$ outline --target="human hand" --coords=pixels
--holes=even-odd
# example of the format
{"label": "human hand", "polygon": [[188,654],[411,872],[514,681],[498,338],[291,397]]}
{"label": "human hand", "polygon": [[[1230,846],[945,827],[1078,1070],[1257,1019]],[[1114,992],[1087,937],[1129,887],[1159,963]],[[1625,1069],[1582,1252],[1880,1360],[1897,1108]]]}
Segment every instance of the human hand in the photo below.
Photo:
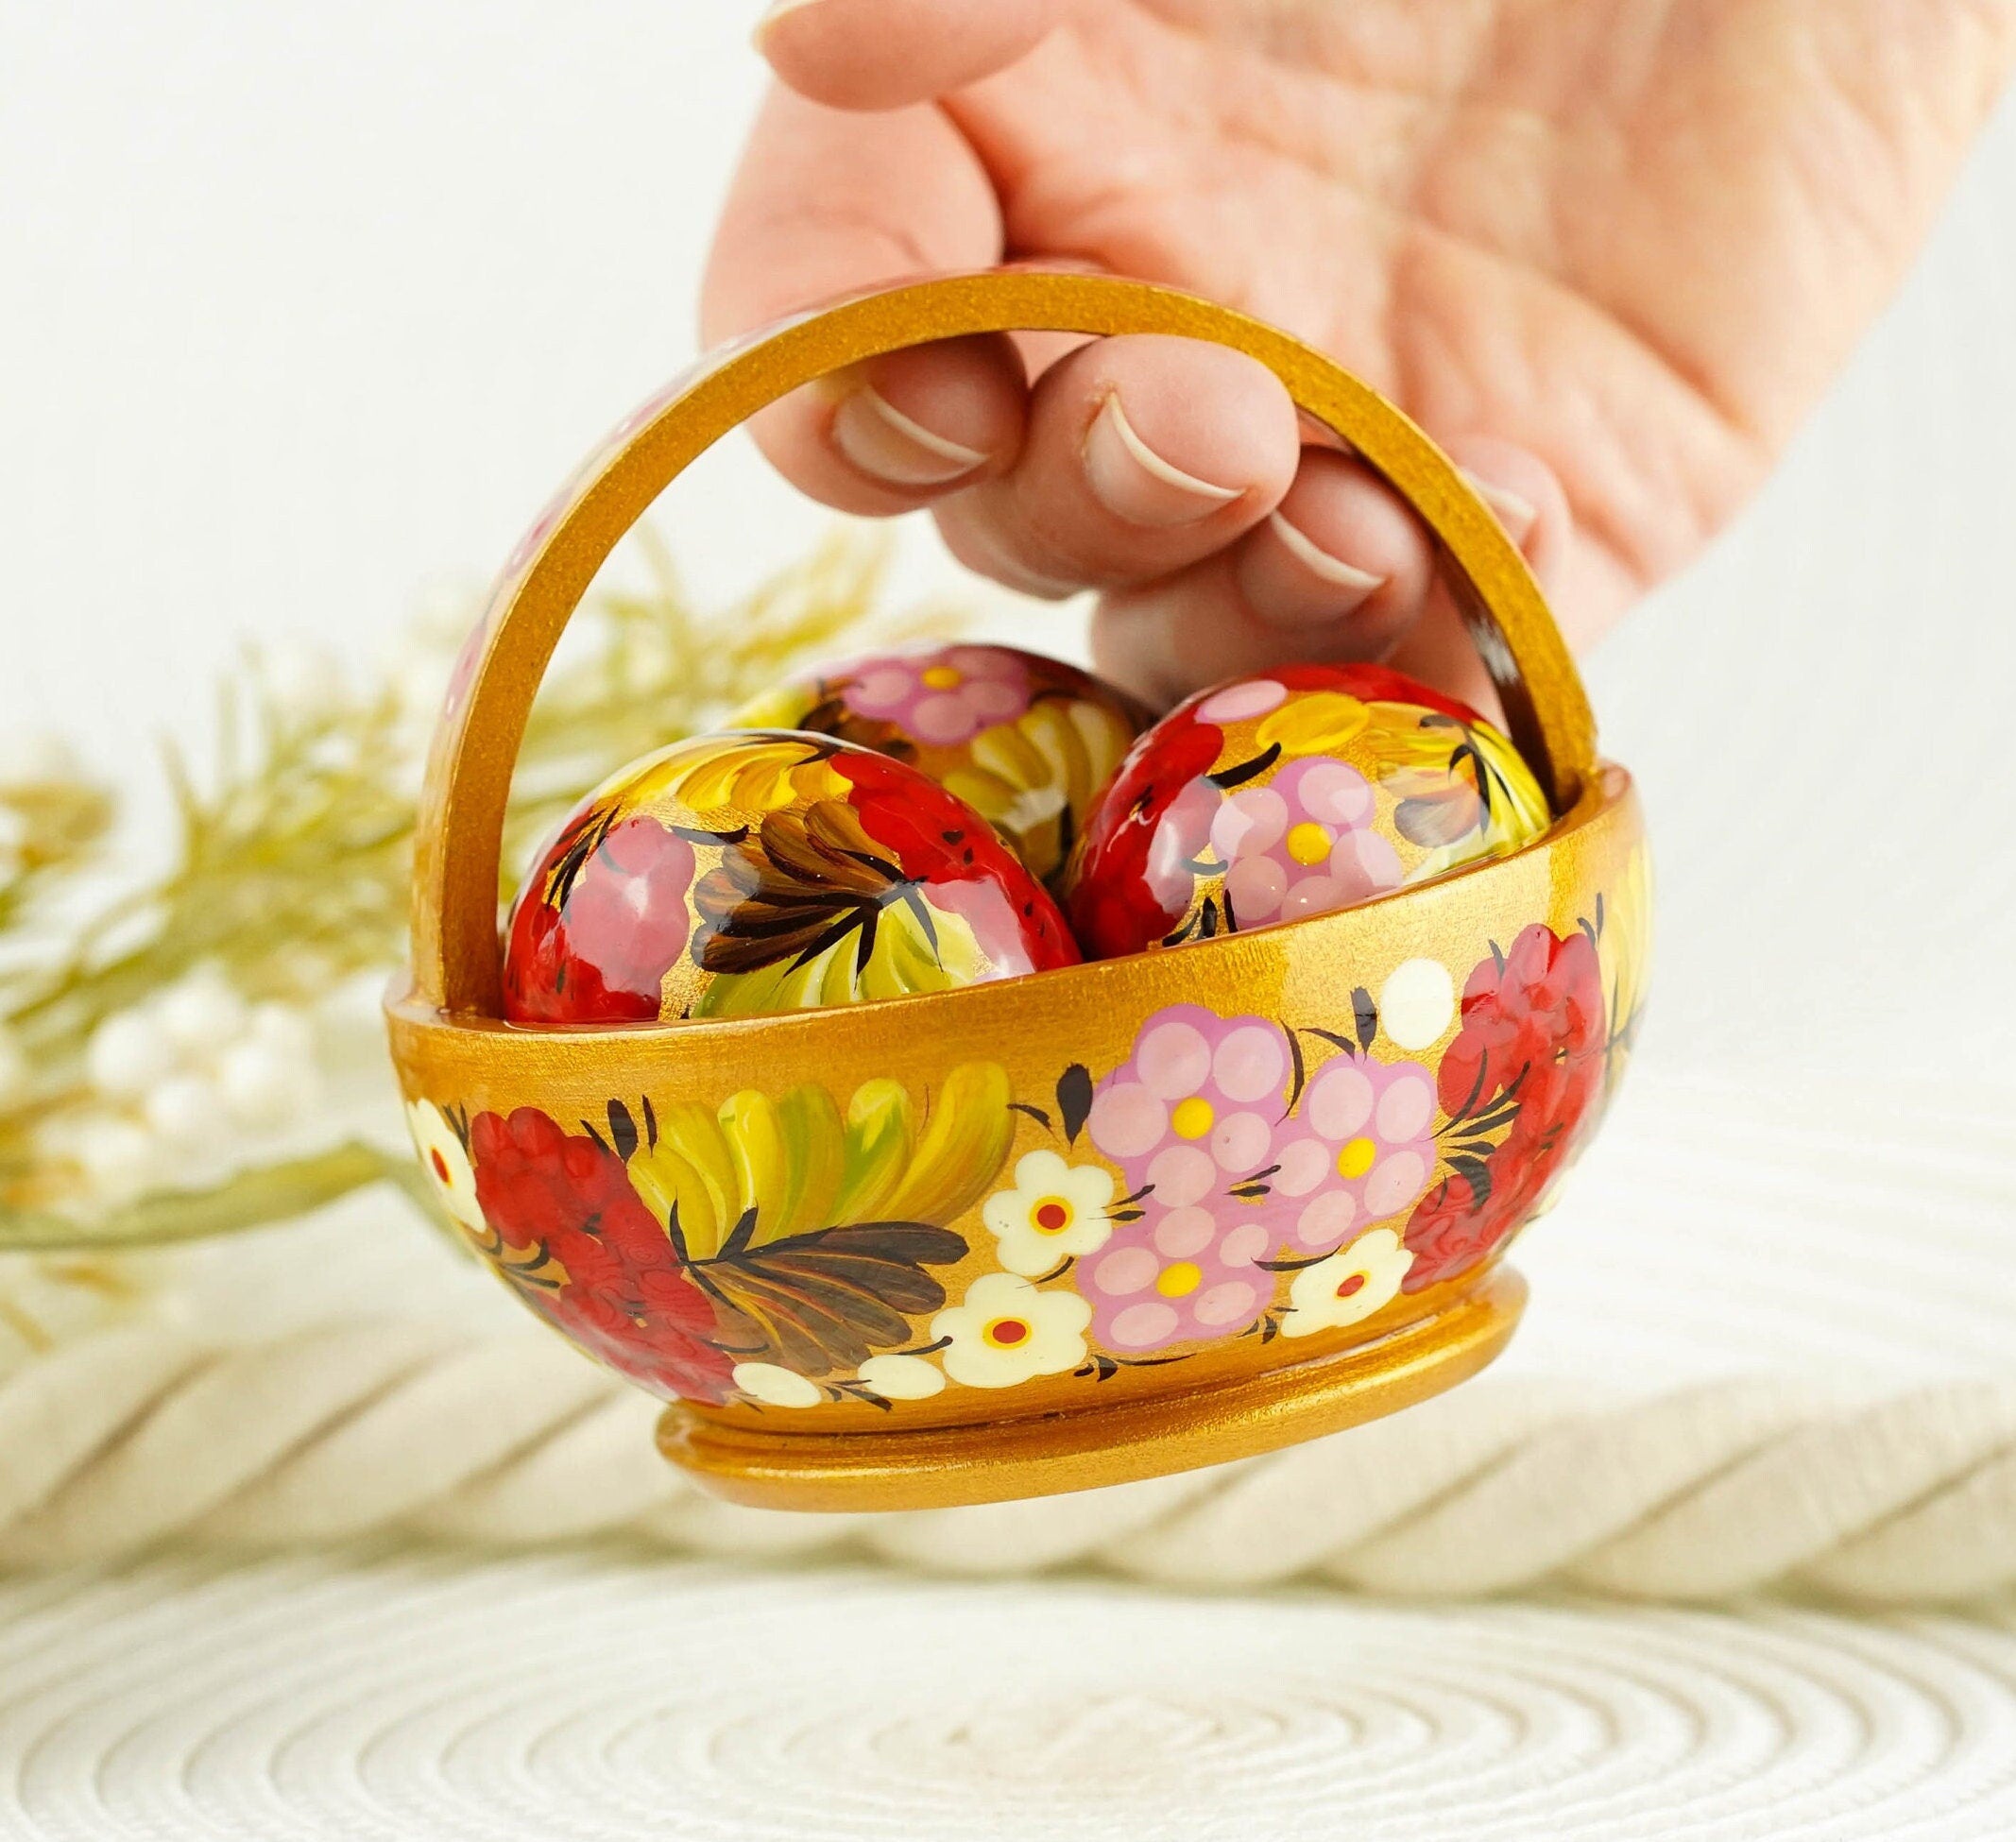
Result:
{"label": "human hand", "polygon": [[[2012,0],[785,0],[758,30],[777,75],[722,217],[704,292],[705,336],[717,341],[825,298],[906,276],[1021,260],[1083,264],[1187,288],[1277,323],[1327,351],[1405,408],[1468,469],[1545,581],[1572,644],[1588,645],[1636,598],[1686,562],[1746,501],[1902,275],[2016,56]],[[1243,355],[1187,340],[1132,337],[1091,342],[967,338],[891,355],[775,406],[754,427],[762,451],[797,486],[841,510],[880,515],[929,506],[960,560],[1013,587],[1049,597],[1097,588],[1093,650],[1103,672],[1159,703],[1222,676],[1291,659],[1385,658],[1465,696],[1488,692],[1415,519],[1360,462],[1307,439],[1279,382]]]}

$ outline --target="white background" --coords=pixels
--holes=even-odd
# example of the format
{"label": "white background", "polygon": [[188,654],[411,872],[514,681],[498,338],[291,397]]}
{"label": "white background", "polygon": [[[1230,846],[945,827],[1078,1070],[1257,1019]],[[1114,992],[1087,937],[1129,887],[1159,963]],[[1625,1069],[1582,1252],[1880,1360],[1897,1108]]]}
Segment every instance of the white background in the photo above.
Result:
{"label": "white background", "polygon": [[[322,9],[211,0],[202,5],[10,6],[0,27],[0,725],[65,728],[107,769],[146,775],[155,734],[204,737],[209,685],[243,641],[324,640],[363,663],[386,650],[429,579],[487,572],[582,450],[693,351],[693,293],[712,213],[761,81],[743,3],[361,0]],[[1646,608],[1591,666],[1608,749],[1638,769],[1651,804],[1664,877],[1661,994],[1649,1049],[1664,1061],[1762,1070],[1819,1060],[1881,1082],[1904,1071],[2000,1077],[2016,1044],[2005,972],[2016,936],[2016,787],[2007,724],[2016,623],[2016,112],[2006,106],[1916,276],[1763,500],[1708,561]],[[681,486],[665,525],[697,582],[730,587],[795,554],[820,522],[736,456]]]}

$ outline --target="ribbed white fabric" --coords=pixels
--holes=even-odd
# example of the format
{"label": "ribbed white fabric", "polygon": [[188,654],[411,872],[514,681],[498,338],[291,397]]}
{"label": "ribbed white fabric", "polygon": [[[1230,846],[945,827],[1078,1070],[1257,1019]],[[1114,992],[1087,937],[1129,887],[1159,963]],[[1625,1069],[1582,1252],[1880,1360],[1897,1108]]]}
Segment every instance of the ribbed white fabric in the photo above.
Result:
{"label": "ribbed white fabric", "polygon": [[122,1558],[171,1536],[229,1548],[326,1545],[377,1533],[504,1547],[616,1534],[726,1557],[868,1553],[942,1573],[1019,1573],[1087,1562],[1170,1584],[1247,1588],[1306,1578],[1408,1596],[1478,1595],[1563,1583],[1615,1596],[1709,1600],[1787,1587],[1900,1606],[1981,1596],[2016,1584],[2016,1380],[1918,1386],[1854,1404],[1768,1375],[1607,1402],[1579,1384],[1488,1380],[1359,1431],[1216,1470],[1034,1502],[921,1513],[839,1517],[752,1511],[709,1500],[652,1453],[651,1404],[542,1338],[450,1341],[397,1322],[309,1332],[221,1352],[162,1329],[115,1332],[77,1343],[0,1387],[9,1463],[0,1475],[0,1559],[16,1566]]}

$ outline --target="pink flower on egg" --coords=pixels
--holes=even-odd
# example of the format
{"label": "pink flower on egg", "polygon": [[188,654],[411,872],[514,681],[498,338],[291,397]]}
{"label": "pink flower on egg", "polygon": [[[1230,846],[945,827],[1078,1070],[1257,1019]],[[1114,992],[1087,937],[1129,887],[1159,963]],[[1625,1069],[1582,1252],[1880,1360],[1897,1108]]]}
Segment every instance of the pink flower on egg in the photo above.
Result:
{"label": "pink flower on egg", "polygon": [[1292,761],[1266,785],[1229,793],[1212,826],[1211,844],[1225,864],[1225,896],[1239,926],[1327,912],[1399,887],[1405,872],[1392,844],[1373,827],[1376,806],[1372,785],[1357,768],[1330,758],[1312,757]]}
{"label": "pink flower on egg", "polygon": [[846,680],[838,694],[853,715],[888,723],[915,742],[941,746],[962,744],[986,729],[1019,717],[1031,708],[1032,687],[1026,664],[1010,650],[989,646],[955,645],[926,652],[884,655],[864,658],[846,668]]}
{"label": "pink flower on egg", "polygon": [[1406,873],[1392,844],[1375,828],[1376,805],[1373,786],[1356,767],[1326,756],[1293,759],[1269,781],[1223,791],[1206,776],[1191,781],[1170,803],[1149,847],[1144,874],[1155,897],[1170,909],[1188,901],[1195,878],[1222,876],[1222,896],[1234,928],[1332,912],[1399,887]]}

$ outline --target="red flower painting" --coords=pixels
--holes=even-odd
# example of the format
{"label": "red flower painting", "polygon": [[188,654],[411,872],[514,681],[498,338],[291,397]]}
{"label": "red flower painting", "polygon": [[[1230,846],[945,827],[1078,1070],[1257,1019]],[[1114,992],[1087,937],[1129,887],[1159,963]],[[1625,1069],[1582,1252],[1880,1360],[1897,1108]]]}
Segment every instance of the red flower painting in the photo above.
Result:
{"label": "red flower painting", "polygon": [[1605,1015],[1597,954],[1590,937],[1579,930],[1563,938],[1536,924],[1474,969],[1462,993],[1460,1032],[1444,1054],[1439,1072],[1440,1097],[1450,1120],[1444,1138],[1476,1146],[1495,1131],[1505,1134],[1488,1151],[1460,1151],[1449,1156],[1450,1171],[1428,1191],[1409,1219],[1404,1243],[1415,1255],[1404,1288],[1413,1293],[1468,1270],[1485,1258],[1529,1213],[1565,1166],[1591,1121],[1604,1082]]}
{"label": "red flower painting", "polygon": [[539,898],[521,901],[513,916],[504,974],[509,1013],[518,1021],[551,1023],[656,1021],[660,1015],[662,981],[686,947],[691,929],[686,898],[695,874],[695,853],[689,840],[650,815],[634,815],[612,822],[597,808],[571,826],[542,859],[552,866]]}
{"label": "red flower painting", "polygon": [[565,1282],[555,1288],[528,1278],[516,1287],[530,1305],[610,1366],[659,1393],[718,1404],[732,1390],[731,1358],[714,1343],[720,1332],[713,1305],[688,1275],[665,1229],[639,1199],[622,1159],[592,1136],[568,1134],[542,1112],[521,1107],[506,1117],[484,1112],[470,1122],[477,1197],[486,1220],[505,1245],[505,1270],[533,1265],[514,1258],[511,1250],[538,1250],[565,1270]]}

